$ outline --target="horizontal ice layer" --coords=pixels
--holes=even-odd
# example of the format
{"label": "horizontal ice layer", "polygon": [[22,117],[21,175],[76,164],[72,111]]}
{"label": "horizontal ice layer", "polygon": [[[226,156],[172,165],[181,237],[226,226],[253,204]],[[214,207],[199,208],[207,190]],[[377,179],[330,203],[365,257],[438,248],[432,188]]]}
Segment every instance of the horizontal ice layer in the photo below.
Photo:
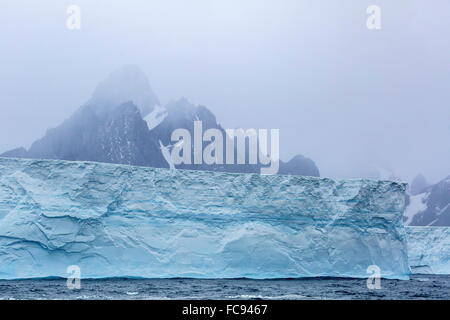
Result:
{"label": "horizontal ice layer", "polygon": [[450,274],[450,227],[411,227],[406,227],[409,259],[410,266],[413,273],[426,274]]}
{"label": "horizontal ice layer", "polygon": [[324,276],[349,277],[367,277],[366,269],[371,265],[380,266],[382,277],[408,279],[409,269],[407,260],[405,231],[402,225],[402,216],[405,200],[405,185],[397,182],[361,180],[337,181],[319,178],[294,176],[220,173],[201,171],[159,169],[87,162],[10,159],[0,158],[0,278],[16,278],[65,276],[68,265],[79,265],[84,278],[129,276],[133,277],[264,278],[311,277]]}

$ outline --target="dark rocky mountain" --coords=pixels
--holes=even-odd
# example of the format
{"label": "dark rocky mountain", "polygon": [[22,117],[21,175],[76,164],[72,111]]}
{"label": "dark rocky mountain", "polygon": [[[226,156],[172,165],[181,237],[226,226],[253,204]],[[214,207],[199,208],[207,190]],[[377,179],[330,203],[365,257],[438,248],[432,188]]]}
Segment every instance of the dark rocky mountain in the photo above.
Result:
{"label": "dark rocky mountain", "polygon": [[450,176],[449,176],[436,184],[429,186],[420,194],[410,197],[410,201],[409,205],[406,209],[406,214],[409,221],[409,225],[420,226],[450,226]]}
{"label": "dark rocky mountain", "polygon": [[307,176],[320,176],[319,171],[314,161],[301,155],[297,155],[290,160],[286,163],[280,160],[280,167],[279,174],[292,175],[299,175],[299,174]]}
{"label": "dark rocky mountain", "polygon": [[156,106],[160,105],[158,98],[153,92],[145,73],[136,66],[132,65],[126,65],[114,71],[103,81],[96,87],[90,99],[86,104],[92,106],[96,114],[101,116],[107,114],[118,105],[130,101],[134,103],[143,117],[149,114]]}
{"label": "dark rocky mountain", "polygon": [[[18,148],[4,153],[0,156],[24,158],[96,161],[101,162],[169,168],[170,162],[164,154],[172,148],[171,134],[175,129],[184,128],[194,137],[194,121],[201,120],[204,133],[207,129],[218,129],[226,139],[230,139],[217,121],[213,113],[206,107],[193,105],[185,98],[171,102],[164,107],[159,106],[159,101],[152,92],[145,75],[137,67],[127,66],[114,72],[96,88],[91,99],[58,127],[48,130],[44,137],[34,142],[29,150]],[[319,176],[319,171],[313,161],[300,155],[285,163],[280,161],[279,174]],[[257,164],[211,164],[204,164],[186,164],[176,165],[178,169],[206,170],[232,172],[260,172],[261,166]],[[194,150],[192,141],[191,148],[191,156],[193,160]],[[211,142],[202,142],[203,148]],[[224,160],[226,156],[226,150],[224,150]]]}
{"label": "dark rocky mountain", "polygon": [[428,184],[426,178],[421,174],[419,174],[412,180],[409,191],[412,196],[417,195],[423,192],[428,186]]}
{"label": "dark rocky mountain", "polygon": [[[223,138],[227,139],[226,131],[217,122],[215,115],[209,109],[204,106],[198,106],[191,104],[187,99],[183,98],[179,100],[171,102],[166,106],[166,117],[160,124],[150,131],[152,137],[166,146],[170,146],[174,143],[171,140],[171,133],[178,128],[182,128],[188,130],[193,140],[194,140],[194,121],[199,120],[202,122],[202,133],[209,129],[218,129],[221,133]],[[229,172],[255,173],[260,171],[260,166],[248,164],[239,165],[233,164],[193,164],[182,164],[175,166],[180,169],[203,170]],[[191,159],[194,159],[194,141],[191,142]],[[202,151],[207,145],[211,142],[202,142]],[[223,152],[223,160],[226,156],[226,151],[224,147]],[[224,146],[226,142],[222,141]],[[235,154],[237,154],[235,146]]]}
{"label": "dark rocky mountain", "polygon": [[71,117],[56,128],[48,130],[45,136],[33,143],[29,150],[25,154],[22,149],[19,154],[10,153],[9,156],[17,157],[55,159],[76,161],[81,160],[148,166],[154,165],[163,161],[160,156],[159,148],[154,141],[148,139],[148,130],[147,125],[136,106],[130,102],[120,105],[101,118],[90,106],[84,106]]}
{"label": "dark rocky mountain", "polygon": [[2,157],[21,158],[26,158],[27,154],[27,150],[25,148],[21,147],[7,151],[0,155]]}

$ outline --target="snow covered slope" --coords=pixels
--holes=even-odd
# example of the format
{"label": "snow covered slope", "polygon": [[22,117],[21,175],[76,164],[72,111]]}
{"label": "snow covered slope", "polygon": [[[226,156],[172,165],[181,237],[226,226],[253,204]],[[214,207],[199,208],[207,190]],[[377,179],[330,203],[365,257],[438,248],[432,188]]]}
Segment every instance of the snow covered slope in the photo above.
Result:
{"label": "snow covered slope", "polygon": [[401,224],[405,198],[405,185],[397,182],[360,180],[340,181],[311,177],[221,173],[198,171],[160,169],[88,162],[73,162],[53,160],[32,160],[0,158],[0,279],[57,276],[67,276],[66,269],[69,265],[80,265],[82,277],[112,277],[116,276],[225,278],[232,277],[273,278],[326,276],[353,277],[367,277],[367,267],[374,264],[379,266],[384,277],[406,279],[409,273],[406,250],[405,230]]}
{"label": "snow covered slope", "polygon": [[407,219],[407,224],[415,226],[450,226],[450,175],[448,177],[433,185],[426,188],[423,193],[411,197],[410,204],[406,209],[405,215]]}
{"label": "snow covered slope", "polygon": [[406,227],[407,232],[408,246],[409,262],[413,273],[436,274],[450,274],[450,228],[446,227],[414,227]]}
{"label": "snow covered slope", "polygon": [[406,219],[405,220],[405,225],[410,225],[415,216],[419,213],[427,209],[427,203],[426,205],[428,194],[429,193],[422,193],[420,194],[414,195],[409,197],[409,203],[405,209],[404,215]]}

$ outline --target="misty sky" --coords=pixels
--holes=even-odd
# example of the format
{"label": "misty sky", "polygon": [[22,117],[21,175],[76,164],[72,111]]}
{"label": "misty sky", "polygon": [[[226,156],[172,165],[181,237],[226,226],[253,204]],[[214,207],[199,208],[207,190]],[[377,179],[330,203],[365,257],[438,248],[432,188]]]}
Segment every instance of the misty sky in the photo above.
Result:
{"label": "misty sky", "polygon": [[[276,0],[161,0],[157,1],[45,0],[36,1],[2,0],[0,7],[0,152],[19,146],[27,147],[36,139],[44,135],[46,128],[57,126],[89,98],[96,85],[112,71],[125,64],[137,64],[148,74],[153,89],[163,104],[183,96],[195,103],[207,106],[225,128],[279,128],[281,137],[281,157],[286,160],[298,153],[310,157],[317,163],[322,175],[340,178],[366,176],[375,168],[391,171],[407,181],[422,172],[432,183],[450,174],[450,0],[371,0],[324,1]],[[366,29],[366,8],[372,4],[380,5],[382,12],[382,30],[375,31]],[[66,9],[72,3],[81,7],[81,31],[71,31],[66,28]]]}

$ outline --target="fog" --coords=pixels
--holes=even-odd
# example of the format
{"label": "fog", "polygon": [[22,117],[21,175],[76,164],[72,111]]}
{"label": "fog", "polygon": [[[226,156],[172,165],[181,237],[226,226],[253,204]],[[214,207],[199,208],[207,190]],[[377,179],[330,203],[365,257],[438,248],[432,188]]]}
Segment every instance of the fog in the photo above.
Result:
{"label": "fog", "polygon": [[[432,183],[450,174],[450,1],[446,0],[383,0],[315,1],[285,0],[235,0],[95,1],[89,0],[27,1],[9,0],[0,2],[0,153],[19,146],[29,147],[31,143],[68,117],[89,98],[96,85],[112,71],[125,64],[136,64],[147,73],[153,89],[162,103],[183,97],[210,108],[224,128],[280,128],[281,158],[286,160],[298,153],[313,158],[323,175],[337,178],[367,176],[376,168],[407,180],[422,172]],[[70,30],[66,27],[67,7],[76,3],[81,9],[81,30]],[[366,7],[376,3],[381,9],[381,30],[368,30]]]}

